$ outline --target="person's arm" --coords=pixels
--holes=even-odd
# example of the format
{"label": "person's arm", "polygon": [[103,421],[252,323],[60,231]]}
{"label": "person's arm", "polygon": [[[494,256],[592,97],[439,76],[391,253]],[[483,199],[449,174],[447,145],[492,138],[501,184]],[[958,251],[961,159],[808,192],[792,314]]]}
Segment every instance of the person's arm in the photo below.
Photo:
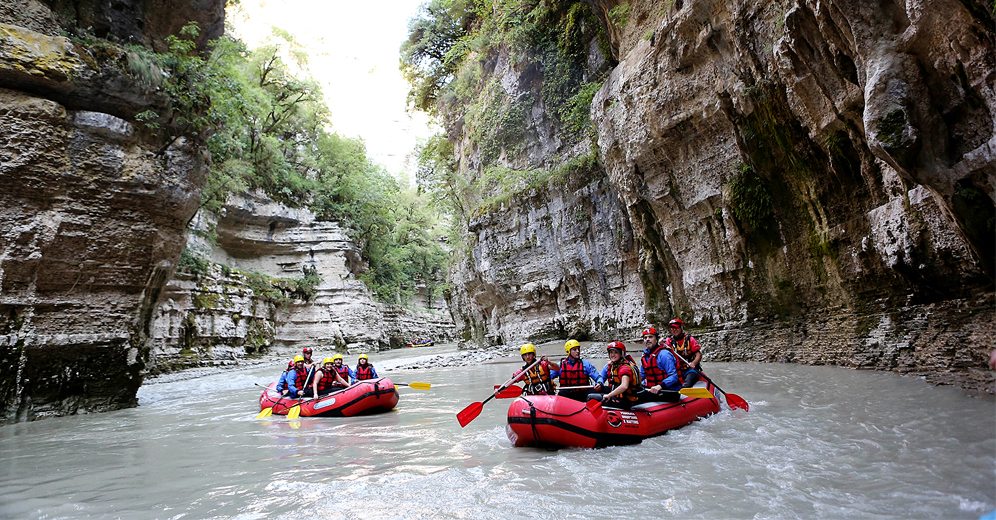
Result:
{"label": "person's arm", "polygon": [[315,372],[312,385],[313,387],[313,392],[312,397],[318,397],[319,394],[318,389],[318,385],[319,381],[324,375],[324,369],[320,369]]}
{"label": "person's arm", "polygon": [[586,374],[593,383],[593,387],[602,384],[602,379],[599,373],[595,367],[591,363],[586,361],[582,361],[584,370]]}
{"label": "person's arm", "polygon": [[298,395],[298,390],[295,385],[296,385],[296,374],[290,372],[286,379],[287,379],[287,385],[288,395],[293,398],[296,398]]}
{"label": "person's arm", "polygon": [[356,383],[357,379],[356,378],[356,373],[354,369],[349,367],[347,367],[348,372],[349,370],[350,384],[352,384]]}
{"label": "person's arm", "polygon": [[631,371],[625,371],[622,369],[620,369],[620,385],[607,394],[603,395],[603,401],[611,399],[625,392],[629,387],[630,377]]}
{"label": "person's arm", "polygon": [[548,359],[544,356],[542,359],[547,363],[549,369],[550,369],[551,373],[551,378],[554,377],[552,374],[555,371],[559,373],[560,369],[560,364],[556,362],[547,360]]}
{"label": "person's arm", "polygon": [[375,368],[372,364],[371,367],[371,373],[373,378],[377,378],[379,377]]}
{"label": "person's arm", "polygon": [[701,346],[695,338],[690,336],[689,347],[693,354],[692,358],[689,363],[690,367],[698,370],[700,364],[702,359]]}
{"label": "person's arm", "polygon": [[673,355],[668,350],[662,350],[657,357],[658,365],[664,373],[665,377],[660,386],[663,388],[673,388],[678,386],[679,378]]}
{"label": "person's arm", "polygon": [[344,386],[349,386],[349,382],[348,382],[338,373],[339,372],[334,370],[333,372],[335,373],[336,379],[337,382]]}

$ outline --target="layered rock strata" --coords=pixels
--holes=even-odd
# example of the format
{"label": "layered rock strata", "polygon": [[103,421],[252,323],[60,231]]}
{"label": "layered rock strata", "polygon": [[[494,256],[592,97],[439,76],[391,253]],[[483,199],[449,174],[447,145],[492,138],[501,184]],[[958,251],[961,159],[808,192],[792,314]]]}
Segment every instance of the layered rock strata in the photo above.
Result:
{"label": "layered rock strata", "polygon": [[[195,144],[181,137],[168,146],[134,126],[133,115],[144,110],[168,108],[163,96],[131,74],[124,65],[124,50],[98,54],[63,35],[82,29],[73,23],[61,24],[48,3],[26,0],[4,3],[0,10],[0,186],[0,390],[0,423],[133,405],[148,355],[149,324],[162,287],[169,278],[183,246],[186,223],[196,211],[204,170],[202,154]],[[113,2],[120,8],[142,5],[147,14],[168,15],[148,2]],[[167,34],[146,26],[145,41],[161,41]],[[81,4],[60,1],[67,10]]]}
{"label": "layered rock strata", "polygon": [[[433,310],[414,302],[412,308],[377,303],[357,275],[365,268],[358,246],[337,223],[317,220],[309,210],[289,208],[259,196],[232,197],[218,217],[202,211],[194,221],[190,249],[215,264],[198,276],[181,273],[167,284],[153,324],[153,372],[166,372],[177,368],[214,363],[225,363],[275,347],[299,349],[309,345],[327,353],[333,350],[363,352],[401,346],[413,337],[426,337],[441,341],[452,339],[454,326],[444,302],[437,302]],[[270,297],[246,277],[256,273],[271,279],[299,280],[310,272],[319,278],[311,296],[295,295],[292,291]]]}
{"label": "layered rock strata", "polygon": [[[933,380],[992,394],[992,379],[982,376],[994,331],[994,187],[996,183],[996,80],[992,13],[983,3],[940,0],[875,3],[858,2],[676,0],[672,2],[628,2],[624,21],[609,15],[621,2],[596,1],[612,41],[615,64],[591,106],[607,197],[616,197],[624,215],[618,219],[593,219],[589,236],[615,237],[630,233],[640,288],[627,291],[643,296],[626,313],[654,323],[669,315],[681,315],[712,342],[706,357],[822,363],[919,373]],[[537,221],[563,222],[575,208],[571,202],[559,208],[534,201],[571,196],[572,189],[554,184],[481,220],[493,225],[469,227],[477,242],[457,279],[468,282],[454,297],[467,333],[512,341],[557,336],[560,331],[548,325],[563,316],[556,291],[507,297],[526,281],[551,288],[563,279],[552,260],[544,278],[485,262],[511,251],[552,252],[576,241],[569,227],[543,237],[531,231]],[[473,175],[475,153],[464,142],[462,165]],[[500,83],[513,86],[536,85],[524,75]],[[551,160],[519,154],[510,164]],[[572,306],[577,316],[589,314],[587,299]],[[585,329],[570,318],[559,330]],[[611,327],[591,336],[610,340]],[[529,264],[522,256],[505,265]],[[532,114],[550,109],[536,104]],[[551,134],[549,127],[529,135]]]}

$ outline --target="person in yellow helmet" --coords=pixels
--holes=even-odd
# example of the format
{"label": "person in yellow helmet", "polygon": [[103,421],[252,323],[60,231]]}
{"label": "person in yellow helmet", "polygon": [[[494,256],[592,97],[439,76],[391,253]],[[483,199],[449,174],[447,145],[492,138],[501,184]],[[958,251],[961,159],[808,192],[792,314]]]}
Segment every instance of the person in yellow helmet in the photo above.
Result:
{"label": "person in yellow helmet", "polygon": [[[340,375],[335,366],[336,361],[334,357],[325,357],[322,362],[322,367],[315,372],[312,385],[312,395],[317,396],[327,395],[335,390],[348,386],[348,382]],[[338,359],[341,365],[342,356],[339,354]]]}
{"label": "person in yellow helmet", "polygon": [[333,364],[333,368],[343,380],[347,382],[347,384],[342,386],[347,386],[355,381],[355,373],[351,368],[344,364],[343,354],[336,353],[332,356]]}
{"label": "person in yellow helmet", "polygon": [[524,381],[523,393],[530,395],[550,395],[554,394],[555,386],[552,380],[552,369],[551,365],[544,355],[540,362],[534,366],[530,367],[536,360],[536,346],[530,343],[526,343],[519,347],[520,355],[525,364],[512,376],[518,376],[514,382]]}
{"label": "person in yellow helmet", "polygon": [[[580,344],[577,340],[571,339],[565,343],[564,347],[567,357],[562,359],[560,363],[554,366],[560,387],[568,387],[568,390],[560,389],[557,395],[580,401],[586,401],[590,389],[597,391],[601,389],[602,379],[600,373],[589,361],[581,359]],[[583,388],[570,388],[572,387],[585,387]],[[590,387],[591,383],[595,386]]]}
{"label": "person in yellow helmet", "polygon": [[361,354],[359,357],[354,376],[357,381],[378,378],[377,372],[373,365],[369,363],[369,359],[367,354]]}
{"label": "person in yellow helmet", "polygon": [[303,396],[304,392],[305,382],[307,378],[308,372],[304,367],[304,356],[298,355],[293,358],[294,367],[285,373],[282,387],[283,389],[281,393],[292,398],[298,398]]}

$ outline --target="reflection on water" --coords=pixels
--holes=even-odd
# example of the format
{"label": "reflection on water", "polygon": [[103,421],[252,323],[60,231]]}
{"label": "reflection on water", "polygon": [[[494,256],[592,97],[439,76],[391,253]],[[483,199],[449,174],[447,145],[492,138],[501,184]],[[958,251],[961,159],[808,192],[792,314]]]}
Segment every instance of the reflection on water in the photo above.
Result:
{"label": "reflection on water", "polygon": [[473,401],[482,401],[515,367],[509,363],[415,371],[391,371],[407,357],[442,353],[444,346],[428,351],[402,351],[383,356],[378,368],[399,381],[429,381],[432,391],[401,389],[401,401],[393,413],[351,418],[254,419],[259,388],[277,374],[280,367],[214,375],[180,382],[147,385],[140,390],[140,408],[95,415],[61,418],[0,427],[0,451],[4,462],[0,480],[0,518],[203,518],[207,517],[270,518],[280,515],[381,518],[451,517],[472,518],[620,516],[623,503],[638,517],[761,518],[974,518],[996,507],[996,423],[992,401],[971,399],[950,388],[940,388],[893,374],[789,365],[712,363],[707,367],[717,382],[751,402],[750,413],[726,411],[678,431],[631,446],[592,450],[513,449],[504,433],[506,401],[489,401],[480,417],[461,430],[454,415]]}

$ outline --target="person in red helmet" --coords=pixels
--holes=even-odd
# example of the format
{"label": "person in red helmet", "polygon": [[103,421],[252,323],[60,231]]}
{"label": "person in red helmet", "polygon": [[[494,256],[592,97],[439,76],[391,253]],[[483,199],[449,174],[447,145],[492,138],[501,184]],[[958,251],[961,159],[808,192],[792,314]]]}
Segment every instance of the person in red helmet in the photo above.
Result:
{"label": "person in red helmet", "polygon": [[649,327],[641,332],[645,347],[641,361],[641,376],[647,391],[653,394],[660,394],[662,390],[677,391],[682,387],[682,383],[676,362],[676,357],[660,342],[657,330],[653,327]]}
{"label": "person in red helmet", "polygon": [[287,376],[288,372],[293,372],[295,367],[295,362],[292,358],[291,360],[289,360],[285,371],[283,371],[278,380],[278,382],[275,388],[276,392],[283,394],[287,388],[287,384],[285,380]]}
{"label": "person in red helmet", "polygon": [[642,400],[638,395],[642,389],[639,367],[632,357],[627,354],[625,344],[620,341],[613,341],[606,346],[609,362],[602,373],[604,381],[610,391],[604,395],[596,393],[589,395],[589,399],[600,400],[607,405],[623,408],[629,408]]}
{"label": "person in red helmet", "polygon": [[675,354],[675,359],[682,383],[682,387],[688,388],[698,382],[702,357],[701,348],[697,340],[684,332],[682,319],[676,317],[669,322],[669,330],[670,334],[665,340],[665,346]]}

